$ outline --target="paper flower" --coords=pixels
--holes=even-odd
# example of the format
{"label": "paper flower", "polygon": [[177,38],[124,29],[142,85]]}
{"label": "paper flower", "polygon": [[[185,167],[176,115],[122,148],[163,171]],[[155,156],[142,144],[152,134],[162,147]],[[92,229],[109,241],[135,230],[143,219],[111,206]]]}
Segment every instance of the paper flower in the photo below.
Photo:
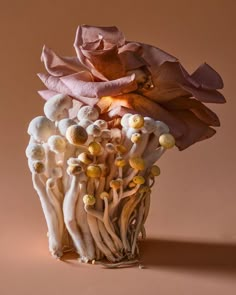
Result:
{"label": "paper flower", "polygon": [[76,34],[74,45],[77,57],[61,57],[44,45],[42,55],[42,60],[48,73],[38,75],[48,89],[39,92],[44,99],[48,99],[58,93],[66,94],[84,104],[90,105],[99,107],[103,117],[108,121],[118,118],[128,112],[138,113],[165,122],[170,128],[170,132],[174,135],[178,148],[182,150],[197,142],[215,135],[216,130],[212,128],[220,125],[217,115],[202,103],[224,103],[225,99],[217,89],[223,89],[223,81],[217,72],[205,63],[198,67],[196,71],[190,75],[175,57],[153,46],[137,42],[126,41],[124,35],[115,27],[96,27],[83,25],[78,27]]}

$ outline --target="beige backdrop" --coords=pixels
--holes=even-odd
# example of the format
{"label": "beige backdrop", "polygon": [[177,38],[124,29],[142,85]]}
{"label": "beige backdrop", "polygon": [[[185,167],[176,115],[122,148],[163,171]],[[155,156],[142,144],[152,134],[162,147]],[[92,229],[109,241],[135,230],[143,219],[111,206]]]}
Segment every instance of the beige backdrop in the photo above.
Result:
{"label": "beige backdrop", "polygon": [[[1,227],[0,250],[0,295],[63,294],[150,294],[167,295],[224,294],[231,295],[236,294],[236,202],[236,156],[235,120],[236,102],[234,91],[235,85],[236,23],[235,19],[236,5],[234,0],[174,1],[145,0],[127,1],[98,0],[82,1],[78,0],[56,1],[45,0],[37,1],[23,0],[7,1],[1,0],[0,11],[0,90],[1,96],[0,118],[1,178],[0,223]],[[193,146],[184,152],[170,151],[160,161],[162,172],[152,197],[152,206],[147,225],[147,232],[150,239],[142,245],[144,269],[105,270],[98,266],[79,265],[74,261],[59,262],[52,259],[47,250],[46,227],[37,196],[33,189],[24,152],[28,139],[26,132],[28,122],[35,116],[42,114],[43,103],[36,91],[43,86],[35,74],[43,69],[40,60],[41,49],[44,43],[56,50],[59,54],[68,55],[73,54],[73,40],[77,24],[108,25],[117,25],[125,34],[128,40],[137,40],[155,45],[178,57],[191,73],[200,63],[206,61],[222,74],[225,84],[224,94],[228,104],[212,106],[221,118],[222,126],[212,139]]]}

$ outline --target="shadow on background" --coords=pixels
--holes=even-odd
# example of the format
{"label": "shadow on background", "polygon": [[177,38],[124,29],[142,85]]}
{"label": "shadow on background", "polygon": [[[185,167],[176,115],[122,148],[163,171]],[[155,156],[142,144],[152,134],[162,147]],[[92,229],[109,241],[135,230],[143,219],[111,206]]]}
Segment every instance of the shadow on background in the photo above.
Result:
{"label": "shadow on background", "polygon": [[236,244],[229,244],[217,243],[174,240],[154,239],[148,239],[140,242],[141,261],[144,266],[152,268],[159,268],[163,267],[174,268],[179,268],[189,270],[194,270],[224,273],[227,274],[236,274]]}

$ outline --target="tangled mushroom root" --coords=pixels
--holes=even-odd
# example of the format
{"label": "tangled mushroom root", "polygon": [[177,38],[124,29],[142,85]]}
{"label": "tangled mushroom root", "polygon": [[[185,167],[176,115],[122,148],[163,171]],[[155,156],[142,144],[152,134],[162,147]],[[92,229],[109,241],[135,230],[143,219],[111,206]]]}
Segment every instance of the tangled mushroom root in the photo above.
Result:
{"label": "tangled mushroom root", "polygon": [[80,257],[79,261],[86,263],[90,262],[95,263],[105,257],[109,262],[97,262],[116,267],[136,263],[139,256],[138,239],[146,237],[145,224],[149,212],[151,191],[156,177],[160,176],[160,169],[155,163],[167,149],[172,148],[175,144],[175,140],[164,123],[136,114],[127,114],[122,118],[120,128],[114,128],[100,117],[99,111],[95,108],[88,106],[83,106],[79,109],[77,118],[72,121],[69,117],[69,110],[72,106],[70,99],[61,95],[53,98],[45,107],[45,116],[37,117],[31,121],[28,132],[31,137],[26,152],[30,169],[33,177],[33,185],[39,197],[45,217],[48,229],[49,249],[53,257],[59,258],[68,251],[76,251]]}

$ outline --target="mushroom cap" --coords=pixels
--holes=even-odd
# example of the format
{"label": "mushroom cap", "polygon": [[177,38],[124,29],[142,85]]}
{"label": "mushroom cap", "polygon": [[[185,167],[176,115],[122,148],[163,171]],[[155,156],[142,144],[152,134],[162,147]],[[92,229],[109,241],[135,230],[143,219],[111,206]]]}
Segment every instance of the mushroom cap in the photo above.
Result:
{"label": "mushroom cap", "polygon": [[90,135],[97,137],[101,135],[101,130],[99,126],[94,124],[89,125],[86,129],[87,133]]}
{"label": "mushroom cap", "polygon": [[83,196],[83,203],[87,206],[92,206],[96,203],[96,199],[93,195],[87,194]]}
{"label": "mushroom cap", "polygon": [[138,156],[137,156],[130,158],[129,161],[130,166],[134,169],[140,171],[145,169],[145,163],[144,159]]}
{"label": "mushroom cap", "polygon": [[159,166],[155,165],[154,164],[151,168],[150,172],[152,176],[159,176],[161,172]]}
{"label": "mushroom cap", "polygon": [[115,147],[113,143],[107,143],[105,149],[106,149],[108,153],[115,153],[116,151]]}
{"label": "mushroom cap", "polygon": [[80,166],[81,163],[79,159],[77,158],[71,157],[67,160],[67,164],[70,166]]}
{"label": "mushroom cap", "polygon": [[132,180],[130,183],[129,181],[128,187],[130,188],[134,188],[136,185]]}
{"label": "mushroom cap", "polygon": [[127,164],[126,160],[122,157],[118,156],[115,160],[115,165],[118,167],[123,167]]}
{"label": "mushroom cap", "polygon": [[140,142],[140,141],[142,137],[142,135],[141,134],[136,132],[137,133],[133,133],[131,136],[131,139],[130,139],[132,143],[136,143]]}
{"label": "mushroom cap", "polygon": [[101,132],[101,138],[105,140],[107,140],[111,139],[111,130],[107,129],[103,129]]}
{"label": "mushroom cap", "polygon": [[112,128],[111,131],[111,135],[113,142],[118,143],[121,141],[122,134],[120,129],[118,128]]}
{"label": "mushroom cap", "polygon": [[69,127],[66,132],[66,137],[69,142],[70,143],[76,146],[82,145],[83,144],[87,141],[88,137],[88,135],[85,129],[82,127],[78,125],[73,125]]}
{"label": "mushroom cap", "polygon": [[136,129],[139,129],[143,127],[144,125],[144,117],[142,115],[138,114],[135,114],[129,117],[129,127]]}
{"label": "mushroom cap", "polygon": [[153,132],[155,131],[157,127],[156,122],[155,120],[149,117],[144,117],[144,125],[141,130],[142,130],[143,133],[148,133],[148,134]]}
{"label": "mushroom cap", "polygon": [[108,128],[108,124],[105,120],[99,119],[94,122],[94,124],[98,126],[101,130],[107,129]]}
{"label": "mushroom cap", "polygon": [[36,141],[41,142],[47,142],[48,138],[56,132],[56,128],[54,122],[53,122],[44,116],[37,116],[39,117],[35,117],[30,123],[28,127],[28,134],[32,136]]}
{"label": "mushroom cap", "polygon": [[70,175],[77,175],[81,173],[82,169],[82,167],[78,165],[69,165],[67,169],[67,173]]}
{"label": "mushroom cap", "polygon": [[169,131],[169,128],[164,122],[160,121],[156,121],[156,131],[155,129],[154,133],[158,138],[161,134],[168,133],[169,133],[170,129]]}
{"label": "mushroom cap", "polygon": [[145,178],[143,176],[137,175],[138,176],[134,176],[132,181],[136,184],[144,184],[145,182]]}
{"label": "mushroom cap", "polygon": [[65,151],[66,147],[66,142],[62,136],[58,135],[53,135],[48,139],[48,143],[50,150],[56,153],[63,153]]}
{"label": "mushroom cap", "polygon": [[89,151],[91,155],[96,156],[100,154],[102,150],[102,148],[101,144],[95,141],[93,141],[89,144],[88,148],[88,152]]}
{"label": "mushroom cap", "polygon": [[89,154],[85,152],[83,152],[78,155],[78,160],[84,164],[88,165],[92,163],[93,161],[93,157]]}
{"label": "mushroom cap", "polygon": [[43,162],[41,161],[30,161],[29,163],[29,167],[31,172],[37,174],[41,174],[45,172],[45,166]]}
{"label": "mushroom cap", "polygon": [[116,151],[120,154],[125,154],[127,152],[127,148],[123,145],[119,144],[115,146]]}
{"label": "mushroom cap", "polygon": [[167,134],[162,134],[159,138],[159,142],[161,146],[167,149],[173,148],[175,145],[175,138],[169,133],[165,133]]}
{"label": "mushroom cap", "polygon": [[102,171],[101,167],[97,165],[92,164],[88,166],[86,170],[86,175],[89,177],[93,178],[97,178],[101,177],[102,173]]}
{"label": "mushroom cap", "polygon": [[52,121],[57,121],[64,118],[68,117],[68,110],[73,107],[73,105],[72,98],[71,98],[68,96],[62,94],[58,94],[46,101],[46,102],[44,105],[44,112],[47,118],[51,120]]}
{"label": "mushroom cap", "polygon": [[82,106],[79,110],[77,116],[78,119],[80,120],[87,119],[92,121],[96,121],[97,120],[99,116],[99,112],[98,111],[95,107],[87,106]]}
{"label": "mushroom cap", "polygon": [[99,198],[100,197],[103,201],[105,197],[106,198],[109,200],[111,199],[110,194],[108,192],[104,191],[100,194]]}
{"label": "mushroom cap", "polygon": [[63,136],[67,136],[66,135],[67,128],[71,126],[76,124],[77,123],[73,120],[68,118],[64,118],[66,119],[63,119],[58,122],[58,126],[57,126],[61,135]]}
{"label": "mushroom cap", "polygon": [[122,183],[122,179],[114,179],[116,180],[111,180],[110,183],[110,187],[114,189],[119,189],[122,185],[123,181]]}
{"label": "mushroom cap", "polygon": [[43,160],[45,157],[45,152],[44,147],[40,144],[35,143],[31,143],[27,146],[26,150],[26,154],[27,158],[29,158],[31,160]]}
{"label": "mushroom cap", "polygon": [[127,113],[121,118],[121,122],[120,123],[123,128],[128,129],[129,127],[129,118],[133,115],[131,113]]}
{"label": "mushroom cap", "polygon": [[87,119],[83,119],[79,121],[78,125],[81,126],[86,129],[89,125],[93,124],[93,121]]}

